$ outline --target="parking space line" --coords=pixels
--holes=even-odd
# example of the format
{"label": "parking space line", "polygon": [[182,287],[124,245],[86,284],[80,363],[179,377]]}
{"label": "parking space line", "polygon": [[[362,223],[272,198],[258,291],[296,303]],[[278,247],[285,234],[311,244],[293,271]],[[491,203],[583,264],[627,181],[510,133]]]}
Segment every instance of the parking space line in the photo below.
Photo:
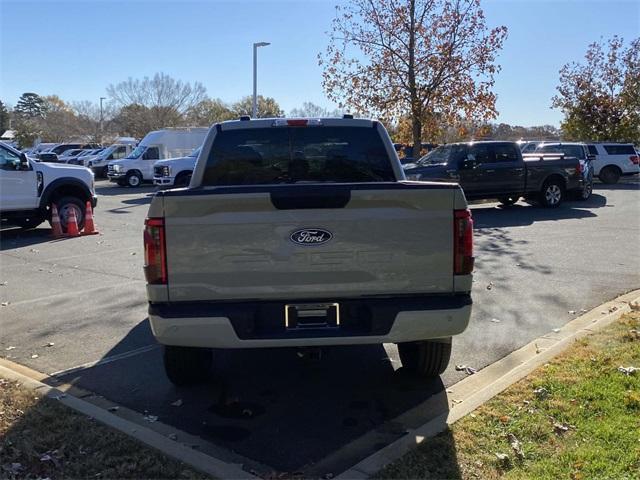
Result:
{"label": "parking space line", "polygon": [[[14,307],[23,305],[52,299],[61,298],[72,296],[73,297],[102,290],[108,290],[119,287],[139,283],[145,283],[145,280],[130,280],[129,282],[119,283],[112,285],[105,285],[83,290],[74,290],[69,292],[65,292],[57,294],[13,302],[9,306]],[[141,302],[141,304],[146,303],[146,302]]]}
{"label": "parking space line", "polygon": [[149,345],[126,352],[101,359],[101,360],[90,362],[66,369],[48,374],[52,377],[60,377],[80,371],[121,360],[152,351],[160,347],[157,343],[153,345]]}

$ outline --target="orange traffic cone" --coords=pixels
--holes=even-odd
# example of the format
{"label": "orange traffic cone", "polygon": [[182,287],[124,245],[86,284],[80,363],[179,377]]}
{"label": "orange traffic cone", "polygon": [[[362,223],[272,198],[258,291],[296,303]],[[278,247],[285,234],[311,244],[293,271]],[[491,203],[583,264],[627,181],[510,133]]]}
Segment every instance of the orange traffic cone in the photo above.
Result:
{"label": "orange traffic cone", "polygon": [[81,235],[90,235],[100,233],[96,229],[93,218],[93,214],[91,205],[90,201],[86,201],[85,217],[84,230]]}
{"label": "orange traffic cone", "polygon": [[75,208],[71,207],[69,215],[67,219],[67,236],[73,236],[71,237],[79,236],[80,234],[78,226],[77,217],[76,218]]}
{"label": "orange traffic cone", "polygon": [[52,203],[51,212],[51,216],[52,236],[55,238],[60,238],[64,236],[64,233],[63,233],[59,215],[56,205]]}

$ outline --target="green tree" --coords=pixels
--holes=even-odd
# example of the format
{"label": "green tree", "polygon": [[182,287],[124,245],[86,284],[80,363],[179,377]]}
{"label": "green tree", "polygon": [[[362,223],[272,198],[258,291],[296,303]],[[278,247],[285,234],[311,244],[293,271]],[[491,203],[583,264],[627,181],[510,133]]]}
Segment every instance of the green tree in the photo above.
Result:
{"label": "green tree", "polygon": [[9,113],[5,105],[1,100],[0,103],[0,134],[4,133],[5,130],[9,129],[10,121]]}
{"label": "green tree", "polygon": [[496,57],[506,37],[507,27],[487,28],[480,0],[353,0],[343,6],[336,7],[329,44],[324,54],[319,55],[319,62],[323,69],[323,86],[328,97],[342,107],[348,107],[360,113],[369,112],[380,117],[388,123],[394,123],[405,117],[409,117],[415,156],[419,156],[421,140],[431,127],[440,123],[452,124],[464,119],[485,121],[496,117],[495,102],[496,98],[492,91],[494,76],[499,70]]}
{"label": "green tree", "polygon": [[561,109],[565,116],[561,126],[565,138],[573,140],[640,142],[640,38],[635,38],[625,50],[623,38],[615,36],[606,42],[593,43],[588,46],[585,56],[585,62],[581,64],[574,62],[564,65],[560,71],[558,94],[552,98],[552,106]]}
{"label": "green tree", "polygon": [[191,107],[186,113],[186,122],[192,126],[208,126],[216,123],[235,118],[236,116],[229,106],[219,99],[206,99]]}
{"label": "green tree", "polygon": [[28,118],[43,117],[46,112],[46,101],[36,93],[26,92],[21,95],[14,109],[14,111],[17,115]]}
{"label": "green tree", "polygon": [[[281,117],[285,114],[274,98],[258,95],[257,100],[257,118],[268,118]],[[247,96],[232,105],[231,110],[234,114],[234,118],[245,115],[252,115],[253,96]]]}

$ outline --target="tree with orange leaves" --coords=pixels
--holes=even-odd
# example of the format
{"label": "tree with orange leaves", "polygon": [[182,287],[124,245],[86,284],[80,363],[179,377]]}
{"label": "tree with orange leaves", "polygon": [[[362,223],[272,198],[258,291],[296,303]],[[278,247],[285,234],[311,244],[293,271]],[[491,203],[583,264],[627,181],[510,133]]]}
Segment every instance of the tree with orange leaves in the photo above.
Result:
{"label": "tree with orange leaves", "polygon": [[496,60],[497,52],[501,49],[507,33],[505,26],[488,29],[479,0],[353,0],[345,6],[338,6],[326,52],[319,55],[319,62],[323,69],[323,86],[329,98],[338,103],[341,108],[351,108],[361,113],[365,112],[395,122],[404,116],[410,116],[414,156],[418,156],[425,128],[437,123],[454,124],[464,119],[482,122],[496,117],[495,96],[492,92],[495,74],[500,70]]}

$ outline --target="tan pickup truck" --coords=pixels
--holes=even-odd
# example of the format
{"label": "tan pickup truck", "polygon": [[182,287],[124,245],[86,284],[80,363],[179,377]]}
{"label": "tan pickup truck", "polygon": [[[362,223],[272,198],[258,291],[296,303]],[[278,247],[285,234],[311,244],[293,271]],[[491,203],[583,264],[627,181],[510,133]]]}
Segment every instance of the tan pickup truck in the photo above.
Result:
{"label": "tan pickup truck", "polygon": [[165,346],[164,363],[169,380],[178,385],[205,380],[213,360],[212,349],[295,347],[388,343],[397,343],[403,367],[427,377],[442,374],[450,359],[451,337],[465,330],[470,318],[473,259],[471,216],[462,190],[455,184],[406,181],[390,138],[380,122],[349,117],[328,119],[242,119],[213,125],[202,147],[189,187],[157,192],[150,206],[144,234],[149,320],[156,339]]}

